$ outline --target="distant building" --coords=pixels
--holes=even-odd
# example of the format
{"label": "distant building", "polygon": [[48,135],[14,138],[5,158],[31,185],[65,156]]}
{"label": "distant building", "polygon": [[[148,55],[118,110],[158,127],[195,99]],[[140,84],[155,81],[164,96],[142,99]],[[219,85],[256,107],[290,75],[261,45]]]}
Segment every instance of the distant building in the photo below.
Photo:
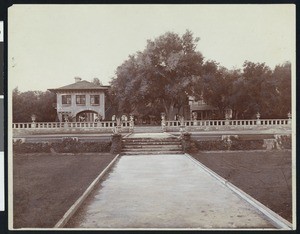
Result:
{"label": "distant building", "polygon": [[218,114],[218,108],[214,107],[210,105],[206,104],[206,102],[202,99],[196,101],[194,97],[190,96],[189,99],[189,107],[191,115],[194,113],[197,113],[197,119],[203,120],[212,119],[217,112]]}
{"label": "distant building", "polygon": [[57,115],[60,122],[70,121],[75,122],[93,122],[105,119],[105,94],[109,87],[110,86],[105,86],[97,85],[91,82],[85,80],[81,80],[79,77],[75,77],[75,83],[58,88],[54,89],[50,89],[48,90],[57,94],[57,102],[56,107],[57,111]]}

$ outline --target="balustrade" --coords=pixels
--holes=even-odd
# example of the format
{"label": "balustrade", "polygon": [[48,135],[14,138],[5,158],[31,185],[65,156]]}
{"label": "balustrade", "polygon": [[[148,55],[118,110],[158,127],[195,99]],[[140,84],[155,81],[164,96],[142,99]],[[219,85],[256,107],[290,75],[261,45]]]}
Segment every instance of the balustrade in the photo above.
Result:
{"label": "balustrade", "polygon": [[[212,126],[216,127],[228,125],[233,127],[235,126],[239,127],[248,126],[255,126],[259,125],[268,126],[286,126],[290,124],[290,123],[288,119],[262,119],[256,120],[251,119],[249,120],[188,120],[184,121],[184,126],[191,127],[195,127],[200,126],[198,127]],[[181,126],[179,121],[166,121],[166,127],[177,127]]]}
{"label": "balustrade", "polygon": [[[289,126],[291,123],[290,119],[251,119],[249,120],[187,120],[183,121],[183,126],[190,127],[208,127],[206,126],[218,128],[223,126],[238,127],[271,126]],[[102,121],[100,122],[43,122],[13,123],[12,125],[13,129],[28,129],[32,128],[45,129],[70,128],[113,128],[117,126],[117,121]],[[179,128],[182,123],[179,121],[165,121],[165,127],[171,127]],[[129,121],[122,121],[120,124],[122,128],[132,128],[133,124]]]}
{"label": "balustrade", "polygon": [[[64,127],[71,128],[113,128],[117,126],[117,125],[116,121],[102,121],[100,122],[47,122],[17,123],[13,123],[12,125],[13,129],[27,129],[32,128],[45,129],[49,129],[66,128]],[[128,128],[130,127],[130,121],[122,121],[121,123],[121,127]]]}

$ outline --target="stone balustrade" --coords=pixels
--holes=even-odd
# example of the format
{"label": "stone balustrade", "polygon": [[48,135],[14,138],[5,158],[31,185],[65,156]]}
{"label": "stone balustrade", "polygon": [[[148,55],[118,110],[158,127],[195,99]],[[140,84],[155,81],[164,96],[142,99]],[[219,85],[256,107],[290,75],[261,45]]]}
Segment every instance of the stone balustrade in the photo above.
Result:
{"label": "stone balustrade", "polygon": [[[117,122],[115,121],[103,121],[99,122],[44,122],[24,123],[13,123],[12,125],[13,129],[49,129],[70,128],[113,128],[117,126]],[[130,121],[122,121],[121,123],[121,127],[129,128],[130,126]]]}
{"label": "stone balustrade", "polygon": [[213,129],[217,130],[228,129],[250,129],[263,128],[282,127],[291,128],[291,119],[247,119],[243,120],[186,120],[182,122],[178,121],[165,121],[165,127],[167,131],[171,130],[175,131],[181,127],[182,127],[182,123],[185,128],[189,131],[198,130],[208,130]]}

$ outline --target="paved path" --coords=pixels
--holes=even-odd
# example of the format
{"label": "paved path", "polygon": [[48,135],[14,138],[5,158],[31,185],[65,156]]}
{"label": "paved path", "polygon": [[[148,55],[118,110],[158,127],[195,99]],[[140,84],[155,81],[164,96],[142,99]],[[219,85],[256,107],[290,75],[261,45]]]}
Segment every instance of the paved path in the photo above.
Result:
{"label": "paved path", "polygon": [[257,210],[216,179],[185,155],[140,155],[138,156],[122,156],[113,168],[108,176],[83,204],[81,208],[70,221],[66,227],[89,228],[196,228],[207,229],[230,228],[274,228],[274,226]]}

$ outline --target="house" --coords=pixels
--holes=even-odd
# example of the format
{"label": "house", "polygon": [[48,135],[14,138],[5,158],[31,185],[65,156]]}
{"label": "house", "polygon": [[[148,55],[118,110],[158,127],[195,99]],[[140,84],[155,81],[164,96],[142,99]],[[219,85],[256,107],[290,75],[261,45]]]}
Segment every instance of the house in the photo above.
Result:
{"label": "house", "polygon": [[191,116],[195,115],[196,117],[196,119],[204,120],[213,119],[214,117],[218,112],[218,108],[212,106],[207,104],[204,100],[203,98],[197,101],[196,101],[194,97],[190,96],[189,97],[189,107]]}
{"label": "house", "polygon": [[105,97],[106,92],[109,88],[109,86],[105,86],[97,85],[91,82],[82,79],[78,77],[75,77],[75,83],[58,88],[54,89],[47,89],[50,91],[56,93],[57,97],[56,110],[57,108],[57,115],[60,122],[70,121],[75,122],[93,122],[105,119]]}

